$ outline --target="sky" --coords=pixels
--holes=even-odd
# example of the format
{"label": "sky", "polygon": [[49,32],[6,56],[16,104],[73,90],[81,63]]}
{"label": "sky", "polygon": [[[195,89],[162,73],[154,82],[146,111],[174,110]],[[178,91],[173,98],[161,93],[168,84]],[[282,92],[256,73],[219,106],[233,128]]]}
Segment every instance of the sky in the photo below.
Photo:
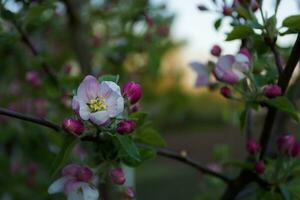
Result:
{"label": "sky", "polygon": [[[151,0],[155,4],[165,3],[168,11],[176,14],[175,20],[171,28],[171,34],[174,39],[184,40],[188,43],[182,50],[185,60],[194,60],[196,59],[205,62],[210,56],[210,50],[213,45],[217,44],[221,46],[224,53],[234,53],[238,50],[239,42],[234,41],[230,42],[225,42],[225,33],[230,31],[229,21],[225,19],[225,22],[218,33],[213,27],[214,21],[221,16],[219,13],[202,12],[197,9],[198,5],[202,4],[212,8],[211,0]],[[281,25],[283,19],[288,16],[295,14],[299,14],[299,6],[297,3],[298,0],[282,0],[278,12],[278,25]],[[273,7],[275,0],[264,0],[263,9],[268,16],[273,15]],[[288,45],[295,40],[295,35],[290,36],[285,36],[278,39],[278,43],[284,45]],[[232,0],[227,0],[228,2],[232,2]]]}

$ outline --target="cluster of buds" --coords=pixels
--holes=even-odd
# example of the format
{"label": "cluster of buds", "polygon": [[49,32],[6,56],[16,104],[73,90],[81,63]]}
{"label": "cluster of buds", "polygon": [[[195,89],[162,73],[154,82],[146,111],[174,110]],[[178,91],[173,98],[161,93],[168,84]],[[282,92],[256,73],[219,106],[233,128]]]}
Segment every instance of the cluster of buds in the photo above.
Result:
{"label": "cluster of buds", "polygon": [[[122,168],[115,168],[111,170],[109,174],[110,179],[112,182],[113,183],[118,185],[122,185],[124,184],[126,180],[124,172]],[[125,199],[132,199],[136,197],[135,191],[133,187],[125,187],[122,192]]]}
{"label": "cluster of buds", "polygon": [[[259,143],[253,138],[251,138],[247,140],[246,147],[248,153],[253,156],[257,156],[259,153],[261,149],[261,147]],[[265,170],[265,165],[264,161],[260,160],[256,160],[254,163],[254,170],[258,173],[260,174],[264,172]]]}
{"label": "cluster of buds", "polygon": [[277,147],[279,152],[286,155],[293,157],[296,157],[300,155],[300,143],[298,142],[297,141],[294,135],[288,134],[280,136],[277,140]]}

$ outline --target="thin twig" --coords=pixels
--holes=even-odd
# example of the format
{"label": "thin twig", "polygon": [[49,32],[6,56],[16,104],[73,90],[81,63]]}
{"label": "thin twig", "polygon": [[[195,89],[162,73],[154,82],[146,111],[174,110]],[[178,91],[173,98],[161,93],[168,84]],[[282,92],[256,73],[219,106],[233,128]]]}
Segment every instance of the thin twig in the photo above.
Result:
{"label": "thin twig", "polygon": [[275,60],[275,62],[279,75],[282,74],[283,70],[283,67],[281,61],[280,55],[276,48],[275,44],[273,42],[270,46],[270,48],[274,56]]}
{"label": "thin twig", "polygon": [[[222,180],[227,183],[229,183],[230,179],[221,174],[220,174],[209,169],[203,166],[196,161],[189,157],[180,155],[180,154],[170,150],[169,149],[157,148],[156,151],[158,155],[166,157],[175,160],[179,161],[187,165],[191,166],[195,168],[203,173],[216,177]],[[37,124],[43,126],[47,127],[53,130],[58,132],[58,131],[62,130],[60,126],[47,120],[27,115],[22,114],[17,112],[2,108],[0,108],[0,115],[2,115],[10,117],[19,119]],[[81,138],[82,141],[97,142],[99,142],[98,141],[97,137],[91,136],[85,136]],[[145,147],[147,146],[142,146]]]}

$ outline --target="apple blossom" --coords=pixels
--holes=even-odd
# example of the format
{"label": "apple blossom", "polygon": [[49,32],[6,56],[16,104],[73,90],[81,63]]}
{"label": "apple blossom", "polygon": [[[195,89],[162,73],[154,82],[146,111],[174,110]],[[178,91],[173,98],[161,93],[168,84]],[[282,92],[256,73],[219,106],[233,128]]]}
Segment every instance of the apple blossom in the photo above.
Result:
{"label": "apple blossom", "polygon": [[126,199],[131,199],[135,198],[136,194],[136,193],[133,187],[128,187],[124,189],[123,194],[125,198]]}
{"label": "apple blossom", "polygon": [[117,126],[117,132],[121,134],[127,134],[131,133],[135,130],[136,126],[136,122],[132,120],[124,120],[120,122],[119,122]]}
{"label": "apple blossom", "polygon": [[282,93],[282,91],[281,87],[275,84],[271,85],[268,85],[264,87],[263,92],[264,96],[268,97],[269,98],[274,98],[281,95]]}
{"label": "apple blossom", "polygon": [[33,70],[32,71],[28,71],[25,76],[26,81],[34,87],[40,87],[42,85],[42,81],[38,72]]}
{"label": "apple blossom", "polygon": [[58,179],[51,184],[48,189],[48,193],[51,194],[62,192],[63,192],[68,196],[68,200],[97,200],[99,196],[99,194],[97,190],[91,183],[91,182],[93,178],[93,173],[91,169],[87,167],[78,165],[76,164],[70,164],[66,166],[65,166],[63,170],[62,171],[62,177]]}
{"label": "apple blossom", "polygon": [[192,69],[197,73],[197,79],[196,77],[195,87],[209,86],[208,85],[210,84],[210,80],[209,79],[210,73],[206,66],[198,62],[192,62],[189,64]]}
{"label": "apple blossom", "polygon": [[99,84],[98,80],[94,77],[88,74],[81,83],[77,91],[77,95],[73,97],[72,103],[72,107],[75,112],[80,116],[82,120],[89,120],[98,125],[102,125],[106,122],[111,118],[115,117],[122,113],[124,109],[124,100],[122,96],[120,91],[120,87],[114,82],[110,81],[103,81]]}
{"label": "apple blossom", "polygon": [[216,64],[214,69],[214,73],[217,79],[220,81],[230,84],[234,84],[245,78],[245,74],[244,73],[248,72],[250,68],[250,62],[247,56],[241,53],[240,53],[236,55],[229,55],[221,56],[218,60]]}
{"label": "apple blossom", "polygon": [[226,98],[229,98],[231,95],[231,89],[229,87],[225,86],[220,89],[220,93]]}
{"label": "apple blossom", "polygon": [[67,118],[63,120],[62,128],[68,133],[73,134],[71,135],[79,136],[83,133],[84,129],[84,125],[81,121],[69,118]]}
{"label": "apple blossom", "polygon": [[255,164],[255,171],[260,174],[264,172],[265,170],[265,166],[264,161],[258,160],[260,161],[256,161]]}
{"label": "apple blossom", "polygon": [[251,138],[249,139],[248,139],[246,144],[246,148],[249,154],[255,155],[256,154],[260,151],[260,146],[256,140],[252,138]]}
{"label": "apple blossom", "polygon": [[291,150],[291,155],[292,157],[296,157],[300,155],[300,143],[296,142],[293,146]]}
{"label": "apple blossom", "polygon": [[129,99],[127,100],[129,100],[131,104],[133,104],[137,103],[140,99],[142,95],[142,90],[140,85],[132,81],[128,83],[124,86],[123,91],[124,98],[125,97]]}
{"label": "apple blossom", "polygon": [[126,179],[123,171],[122,168],[114,168],[116,169],[112,169],[110,172],[110,178],[112,182],[119,185],[123,185],[125,183]]}
{"label": "apple blossom", "polygon": [[284,136],[280,136],[277,140],[277,147],[280,152],[285,153],[290,153],[296,141],[296,139],[294,135],[282,135]]}

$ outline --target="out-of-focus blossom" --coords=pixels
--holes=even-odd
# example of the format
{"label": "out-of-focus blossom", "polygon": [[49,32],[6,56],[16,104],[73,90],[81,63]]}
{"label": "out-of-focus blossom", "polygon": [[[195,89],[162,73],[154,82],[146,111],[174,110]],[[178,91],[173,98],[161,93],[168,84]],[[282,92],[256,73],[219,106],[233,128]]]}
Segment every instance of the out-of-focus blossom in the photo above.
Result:
{"label": "out-of-focus blossom", "polygon": [[68,133],[69,133],[75,136],[80,136],[84,131],[84,124],[80,121],[75,119],[67,118],[63,120],[62,128]]}
{"label": "out-of-focus blossom", "polygon": [[77,144],[73,149],[73,155],[74,153],[75,157],[79,157],[81,159],[79,160],[84,160],[86,158],[87,154],[87,151],[86,153],[85,149],[82,148],[80,144]]}
{"label": "out-of-focus blossom", "polygon": [[38,116],[43,117],[45,117],[47,113],[47,111],[48,101],[46,99],[42,98],[39,98],[34,101],[35,106],[35,110]]}
{"label": "out-of-focus blossom", "polygon": [[220,93],[226,98],[230,98],[231,96],[231,89],[228,87],[226,86],[224,86],[220,89]]}
{"label": "out-of-focus blossom", "polygon": [[133,187],[128,187],[124,189],[123,194],[124,198],[127,199],[134,199],[136,195],[136,193]]}
{"label": "out-of-focus blossom", "polygon": [[76,164],[70,164],[66,166],[65,166],[63,170],[62,171],[62,177],[53,182],[48,189],[48,193],[51,194],[62,192],[63,192],[68,196],[68,200],[97,200],[99,196],[99,194],[96,188],[92,185],[93,173],[91,169],[87,167],[78,165]]}
{"label": "out-of-focus blossom", "polygon": [[210,83],[210,73],[208,68],[204,65],[198,62],[192,62],[188,65],[197,73],[196,83],[195,81],[195,87],[199,87],[208,86]]}
{"label": "out-of-focus blossom", "polygon": [[291,151],[291,155],[292,157],[296,157],[300,155],[300,143],[296,142],[293,146]]}
{"label": "out-of-focus blossom", "polygon": [[249,154],[255,155],[256,154],[260,151],[260,146],[259,144],[255,139],[251,138],[249,139],[248,139],[246,144],[246,148]]}
{"label": "out-of-focus blossom", "polygon": [[10,172],[12,175],[16,175],[17,174],[21,171],[22,167],[21,163],[17,160],[13,160],[10,165]]}
{"label": "out-of-focus blossom", "polygon": [[259,160],[260,161],[256,161],[254,167],[255,165],[255,171],[260,174],[264,172],[265,170],[265,165],[263,161]]}
{"label": "out-of-focus blossom", "polygon": [[42,81],[38,72],[33,70],[32,71],[28,71],[25,76],[26,81],[34,87],[40,87],[42,85]]}
{"label": "out-of-focus blossom", "polygon": [[222,49],[221,48],[219,45],[214,45],[211,50],[211,54],[217,57],[219,57],[221,54]]}
{"label": "out-of-focus blossom", "polygon": [[230,84],[234,84],[245,78],[245,74],[244,73],[248,72],[250,68],[250,62],[247,56],[241,53],[240,53],[236,55],[229,55],[221,56],[216,64],[214,69],[214,73],[217,79],[220,81]]}
{"label": "out-of-focus blossom", "polygon": [[280,152],[285,153],[290,153],[296,141],[296,139],[294,135],[292,135],[288,134],[290,135],[286,135],[280,136],[277,140],[277,147]]}
{"label": "out-of-focus blossom", "polygon": [[140,105],[138,101],[137,103],[136,103],[132,105],[130,105],[129,109],[130,113],[134,113],[139,111],[140,109]]}
{"label": "out-of-focus blossom", "polygon": [[230,16],[232,12],[232,8],[228,6],[224,6],[223,8],[223,12],[224,16]]}
{"label": "out-of-focus blossom", "polygon": [[209,163],[207,166],[207,168],[217,173],[221,173],[223,170],[221,165],[217,163]]}
{"label": "out-of-focus blossom", "polygon": [[124,184],[126,180],[125,175],[122,169],[123,168],[116,168],[111,170],[109,176],[110,174],[110,178],[112,182],[119,185],[123,185]]}
{"label": "out-of-focus blossom", "polygon": [[115,117],[124,111],[124,100],[122,96],[120,91],[120,87],[115,83],[111,81],[104,81],[100,83],[98,81],[94,76],[87,75],[78,88],[76,96],[73,97],[72,106],[73,110],[84,120],[90,120],[97,125],[101,125],[107,122],[111,118]]}
{"label": "out-of-focus blossom", "polygon": [[268,85],[263,88],[263,93],[266,97],[270,98],[274,98],[281,95],[282,93],[282,91],[281,87],[275,84],[271,85]]}
{"label": "out-of-focus blossom", "polygon": [[252,58],[251,54],[248,48],[243,47],[243,49],[242,47],[239,51],[239,53],[244,55],[247,56],[247,57],[249,61],[250,62]]}
{"label": "out-of-focus blossom", "polygon": [[131,133],[135,130],[136,126],[136,122],[133,120],[122,120],[124,121],[120,121],[117,126],[117,132],[121,134],[127,134]]}
{"label": "out-of-focus blossom", "polygon": [[142,89],[140,85],[139,84],[132,81],[130,82],[128,82],[123,88],[123,93],[124,97],[128,98],[128,100],[129,100],[131,104],[133,104],[137,103],[140,99],[142,95]]}

